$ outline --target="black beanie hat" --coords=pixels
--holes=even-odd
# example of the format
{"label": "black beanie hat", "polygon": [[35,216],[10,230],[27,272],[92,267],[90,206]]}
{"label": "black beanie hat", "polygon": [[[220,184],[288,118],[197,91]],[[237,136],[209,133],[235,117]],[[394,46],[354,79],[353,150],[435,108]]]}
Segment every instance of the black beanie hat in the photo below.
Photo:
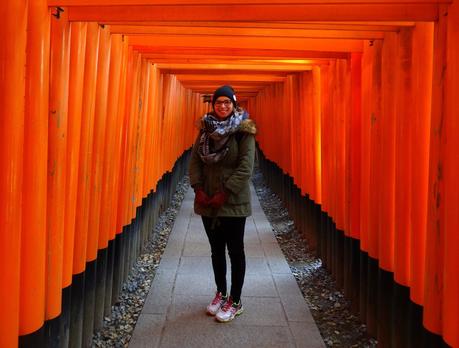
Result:
{"label": "black beanie hat", "polygon": [[237,106],[237,101],[234,89],[230,86],[228,85],[224,85],[215,90],[215,91],[212,98],[212,105],[213,107],[216,101],[219,97],[224,96],[228,97],[232,102],[235,107]]}

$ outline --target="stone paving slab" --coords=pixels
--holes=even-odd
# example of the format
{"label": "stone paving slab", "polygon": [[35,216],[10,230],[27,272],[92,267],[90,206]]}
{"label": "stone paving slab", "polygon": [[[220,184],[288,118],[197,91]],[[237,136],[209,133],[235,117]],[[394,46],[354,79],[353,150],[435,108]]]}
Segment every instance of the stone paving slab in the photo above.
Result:
{"label": "stone paving slab", "polygon": [[[129,348],[182,347],[294,347],[323,348],[325,345],[280,248],[252,187],[252,195],[253,215],[246,220],[245,246],[247,267],[242,299],[245,310],[243,314],[230,323],[221,324],[205,313],[205,308],[215,293],[215,286],[211,265],[210,250],[200,217],[193,213],[193,191],[189,190],[184,199],[141,314],[137,322]],[[228,286],[230,289],[230,264],[228,256]]]}

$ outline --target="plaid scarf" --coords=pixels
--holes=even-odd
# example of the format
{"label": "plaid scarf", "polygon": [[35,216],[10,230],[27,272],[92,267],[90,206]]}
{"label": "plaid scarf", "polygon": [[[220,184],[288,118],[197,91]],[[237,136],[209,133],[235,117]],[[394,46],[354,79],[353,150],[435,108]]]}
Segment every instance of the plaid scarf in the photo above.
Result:
{"label": "plaid scarf", "polygon": [[198,149],[198,153],[202,161],[207,164],[219,162],[227,153],[229,149],[227,145],[230,135],[238,131],[240,125],[243,120],[248,117],[247,113],[241,109],[237,109],[230,117],[223,121],[219,120],[211,114],[206,114],[201,121],[201,132]]}

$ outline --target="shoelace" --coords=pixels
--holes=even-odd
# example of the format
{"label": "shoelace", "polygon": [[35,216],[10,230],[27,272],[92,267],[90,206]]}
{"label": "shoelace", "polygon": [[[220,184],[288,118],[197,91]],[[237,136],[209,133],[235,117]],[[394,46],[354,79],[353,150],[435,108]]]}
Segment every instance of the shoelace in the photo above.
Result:
{"label": "shoelace", "polygon": [[212,305],[216,305],[218,303],[223,300],[223,296],[221,294],[217,294],[219,295],[215,296],[214,300],[212,301]]}
{"label": "shoelace", "polygon": [[229,300],[223,305],[222,310],[223,311],[227,311],[232,307],[233,301],[231,300]]}

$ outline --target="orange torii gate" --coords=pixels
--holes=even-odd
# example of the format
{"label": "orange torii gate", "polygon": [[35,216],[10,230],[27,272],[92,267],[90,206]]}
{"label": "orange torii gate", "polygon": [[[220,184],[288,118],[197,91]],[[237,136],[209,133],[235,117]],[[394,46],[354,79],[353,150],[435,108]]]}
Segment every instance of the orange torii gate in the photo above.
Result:
{"label": "orange torii gate", "polygon": [[[84,297],[83,278],[98,281],[100,275],[92,274],[95,262],[133,227],[143,200],[161,190],[177,160],[194,141],[194,121],[207,110],[200,97],[224,83],[231,83],[259,125],[258,143],[266,158],[278,165],[307,197],[332,219],[338,232],[355,241],[374,267],[393,274],[395,282],[409,289],[410,300],[423,308],[423,327],[440,336],[450,345],[459,347],[459,303],[458,210],[459,204],[457,143],[459,132],[457,118],[459,8],[456,1],[408,0],[398,4],[388,0],[325,1],[283,0],[231,0],[223,3],[210,0],[6,0],[1,7],[0,94],[1,117],[0,122],[0,307],[0,347],[16,347],[19,335],[26,342],[47,325],[53,333],[68,304],[67,289]],[[105,308],[98,308],[95,323],[89,320],[73,323],[70,338],[87,342],[92,329],[99,326]],[[363,305],[362,317],[373,334],[378,333],[374,307]],[[114,273],[113,289],[117,288],[126,272]],[[106,290],[105,303],[111,303],[111,292]],[[386,336],[378,334],[382,345]],[[308,235],[312,244],[317,236]]]}

